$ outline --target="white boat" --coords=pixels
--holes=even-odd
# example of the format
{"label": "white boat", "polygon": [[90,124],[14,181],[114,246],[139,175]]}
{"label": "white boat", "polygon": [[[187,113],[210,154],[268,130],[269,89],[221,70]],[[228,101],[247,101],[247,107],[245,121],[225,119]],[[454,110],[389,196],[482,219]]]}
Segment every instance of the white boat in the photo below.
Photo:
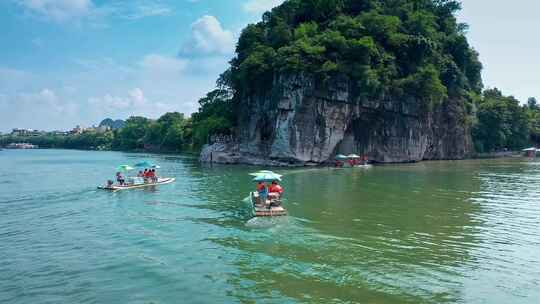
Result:
{"label": "white boat", "polygon": [[253,211],[253,215],[256,217],[264,217],[287,216],[287,210],[283,207],[280,199],[267,199],[267,201],[263,203],[258,203],[259,194],[256,192],[250,192],[250,201]]}
{"label": "white boat", "polygon": [[357,165],[353,167],[358,168],[368,169],[373,167],[373,165],[369,164],[365,164],[363,165]]}
{"label": "white boat", "polygon": [[534,148],[536,147],[530,147],[532,148],[523,149],[522,151],[524,156],[531,158],[537,157],[540,152],[540,149]]}
{"label": "white boat", "polygon": [[127,183],[129,184],[120,185],[118,184],[102,186],[98,187],[98,189],[103,190],[111,191],[114,192],[124,190],[128,190],[132,189],[143,188],[161,185],[167,184],[171,183],[175,181],[175,178],[157,178],[159,179],[155,182],[148,183],[132,184]]}

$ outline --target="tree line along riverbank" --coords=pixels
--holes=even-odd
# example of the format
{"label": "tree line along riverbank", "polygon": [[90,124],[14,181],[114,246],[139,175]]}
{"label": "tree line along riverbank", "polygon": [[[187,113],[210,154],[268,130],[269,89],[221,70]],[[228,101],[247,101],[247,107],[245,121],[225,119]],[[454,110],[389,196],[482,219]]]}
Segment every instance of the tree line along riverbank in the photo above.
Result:
{"label": "tree line along riverbank", "polygon": [[[44,148],[52,148],[94,150],[140,151],[163,152],[198,152],[212,135],[226,135],[234,138],[235,128],[235,119],[232,113],[232,101],[226,90],[216,89],[203,98],[199,100],[200,107],[198,111],[191,116],[186,118],[183,114],[177,112],[167,113],[155,120],[143,117],[130,117],[122,128],[105,132],[88,131],[81,134],[59,135],[48,133],[37,136],[16,136],[7,134],[0,136],[0,146],[4,147],[11,143],[29,143]],[[516,151],[528,146],[540,144],[540,107],[535,98],[529,98],[526,104],[522,104],[514,97],[505,95],[497,89],[490,89],[475,97],[474,105],[476,114],[472,122],[472,135],[476,153],[487,155],[495,151],[510,150]]]}
{"label": "tree line along riverbank", "polygon": [[87,150],[147,151],[163,153],[186,152],[198,151],[208,140],[211,134],[230,134],[232,127],[230,122],[232,118],[228,117],[223,105],[225,101],[216,95],[223,96],[223,91],[216,90],[199,100],[200,109],[190,117],[186,117],[181,113],[175,112],[167,113],[156,119],[150,119],[145,117],[135,116],[126,120],[123,127],[115,130],[109,130],[105,132],[98,132],[94,130],[86,131],[80,134],[57,134],[52,132],[40,134],[35,136],[23,136],[7,134],[0,136],[0,146],[4,147],[11,143],[29,143],[44,148],[78,149]]}

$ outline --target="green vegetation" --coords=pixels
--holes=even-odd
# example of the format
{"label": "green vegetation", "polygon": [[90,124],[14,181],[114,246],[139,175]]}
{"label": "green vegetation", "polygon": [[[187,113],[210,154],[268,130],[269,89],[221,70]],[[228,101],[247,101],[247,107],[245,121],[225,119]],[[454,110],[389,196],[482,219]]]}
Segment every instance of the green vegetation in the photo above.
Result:
{"label": "green vegetation", "polygon": [[467,26],[457,22],[455,14],[461,7],[459,1],[447,0],[340,0],[334,1],[316,0],[291,0],[263,15],[263,20],[244,29],[237,45],[237,55],[231,62],[231,68],[222,76],[235,94],[233,100],[239,102],[251,96],[268,93],[279,76],[290,74],[312,75],[322,89],[329,79],[346,80],[356,102],[392,99],[405,102],[416,101],[421,115],[429,112],[450,98],[461,101],[466,113],[462,120],[470,124],[476,149],[480,152],[488,152],[505,148],[518,150],[531,143],[540,143],[540,110],[535,99],[530,99],[528,105],[524,107],[513,97],[504,97],[498,90],[488,90],[482,93],[481,65],[476,51],[470,47],[465,35]]}
{"label": "green vegetation", "polygon": [[282,5],[264,14],[262,22],[248,26],[242,33],[237,46],[237,57],[233,59],[230,74],[230,84],[239,97],[267,91],[277,75],[290,74],[313,74],[322,86],[329,79],[346,76],[358,100],[381,100],[387,97],[400,98],[413,97],[420,102],[423,109],[429,110],[450,96],[461,96],[468,92],[481,93],[482,83],[480,74],[482,66],[478,60],[478,54],[470,47],[464,34],[465,25],[457,23],[454,13],[460,9],[459,1],[448,0],[339,0],[335,1],[317,0],[289,0]]}
{"label": "green vegetation", "polygon": [[520,105],[519,101],[512,96],[505,96],[497,89],[485,90],[478,103],[477,116],[477,122],[474,127],[473,132],[473,137],[475,144],[476,152],[488,152],[505,149],[514,150],[519,150],[532,143],[540,144],[540,109],[536,104],[535,98],[530,98],[527,105]]}
{"label": "green vegetation", "polygon": [[209,137],[214,134],[229,135],[233,133],[235,123],[232,100],[229,92],[222,89],[217,89],[207,94],[204,98],[200,99],[199,103],[201,107],[198,112],[192,115],[192,125],[193,129],[192,134],[193,144],[196,148],[201,147],[208,142]]}
{"label": "green vegetation", "polygon": [[173,152],[180,151],[185,147],[190,144],[190,128],[189,130],[190,121],[184,118],[183,114],[175,112],[165,114],[155,121],[142,117],[132,117],[127,120],[123,128],[119,129],[115,134],[112,144],[112,148],[118,150],[136,150],[169,151]]}
{"label": "green vegetation", "polygon": [[536,143],[534,144],[540,145],[540,106],[537,102],[536,98],[532,97],[528,99],[527,106],[527,116],[530,135],[531,142]]}
{"label": "green vegetation", "polygon": [[64,135],[55,135],[51,133],[38,136],[19,136],[5,135],[0,137],[0,146],[5,146],[10,143],[28,143],[36,145],[43,148],[54,148],[77,149],[93,149],[106,150],[111,149],[111,145],[114,137],[114,133],[111,131],[105,133],[87,132],[82,134]]}
{"label": "green vegetation", "polygon": [[130,117],[121,129],[99,133],[95,131],[87,131],[81,134],[57,135],[50,133],[37,136],[16,136],[8,135],[0,136],[0,146],[5,146],[10,143],[24,142],[33,144],[43,148],[89,149],[102,150],[114,150],[131,151],[142,150],[158,152],[177,152],[194,149],[198,149],[208,142],[209,137],[213,134],[227,135],[232,134],[234,125],[232,114],[230,93],[222,89],[215,89],[199,101],[200,107],[199,111],[190,118],[186,119],[183,114],[177,112],[167,113],[155,121],[144,117]]}

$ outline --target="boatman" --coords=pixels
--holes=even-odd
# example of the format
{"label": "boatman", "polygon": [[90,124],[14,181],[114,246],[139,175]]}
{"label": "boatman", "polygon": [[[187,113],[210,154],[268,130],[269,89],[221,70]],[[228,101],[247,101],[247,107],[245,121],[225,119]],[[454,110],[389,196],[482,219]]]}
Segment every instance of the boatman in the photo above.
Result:
{"label": "boatman", "polygon": [[117,172],[116,175],[117,182],[122,186],[124,185],[125,181],[124,177],[122,176],[121,172]]}

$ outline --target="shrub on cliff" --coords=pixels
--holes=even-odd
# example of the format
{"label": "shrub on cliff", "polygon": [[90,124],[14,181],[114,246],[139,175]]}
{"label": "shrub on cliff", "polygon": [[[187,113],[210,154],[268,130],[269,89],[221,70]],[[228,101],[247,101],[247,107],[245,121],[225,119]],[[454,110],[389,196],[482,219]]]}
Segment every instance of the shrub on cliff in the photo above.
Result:
{"label": "shrub on cliff", "polygon": [[209,137],[214,134],[228,135],[232,134],[235,121],[233,111],[233,106],[230,94],[227,90],[221,89],[216,89],[199,100],[200,107],[198,111],[192,115],[192,125],[193,131],[192,138],[194,147],[200,147],[208,142]]}
{"label": "shrub on cliff", "polygon": [[262,22],[250,25],[243,30],[236,49],[237,55],[231,62],[230,83],[238,97],[265,92],[270,88],[276,75],[287,73],[305,73],[313,75],[322,82],[336,76],[347,76],[353,89],[361,99],[381,99],[387,96],[398,97],[411,96],[424,103],[426,110],[442,101],[449,95],[460,95],[467,91],[480,93],[482,86],[480,73],[482,68],[476,52],[470,47],[464,34],[465,26],[456,21],[455,14],[460,8],[459,2],[450,0],[290,0],[264,14]]}

